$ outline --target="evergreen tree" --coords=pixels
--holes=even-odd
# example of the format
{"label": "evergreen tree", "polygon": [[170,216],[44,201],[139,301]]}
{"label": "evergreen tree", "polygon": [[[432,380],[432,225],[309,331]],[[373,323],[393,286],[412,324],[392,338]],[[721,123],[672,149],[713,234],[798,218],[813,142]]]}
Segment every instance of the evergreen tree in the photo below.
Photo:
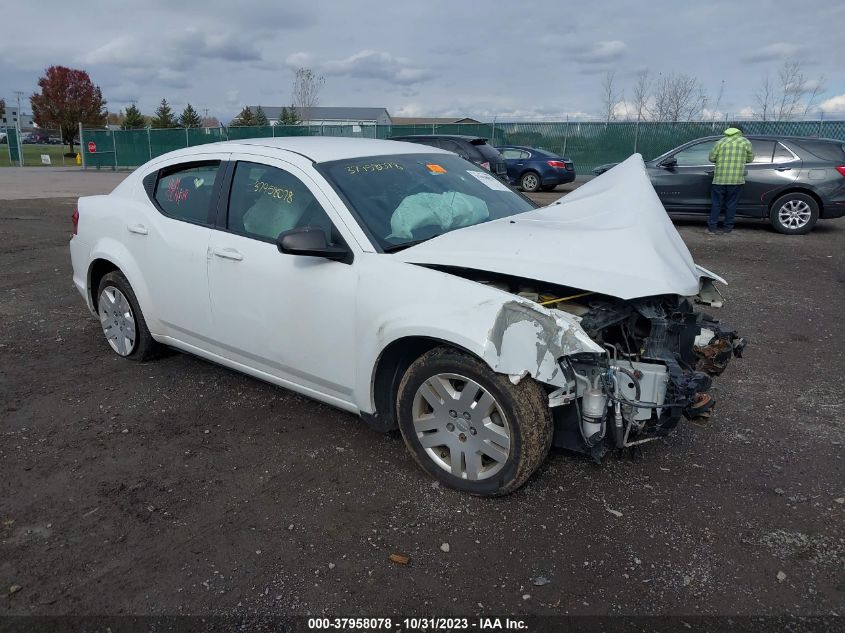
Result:
{"label": "evergreen tree", "polygon": [[196,128],[201,127],[202,121],[199,115],[189,102],[188,103],[179,118],[179,125],[184,128]]}
{"label": "evergreen tree", "polygon": [[142,129],[146,127],[146,122],[144,117],[136,106],[133,104],[126,108],[124,115],[124,119],[121,125],[121,129],[125,130],[134,129]]}
{"label": "evergreen tree", "polygon": [[163,98],[158,108],[156,109],[155,114],[151,121],[151,128],[174,128],[178,125],[172,110],[166,100]]}
{"label": "evergreen tree", "polygon": [[259,126],[266,127],[270,125],[270,123],[262,107],[259,105],[256,110],[255,114],[254,123],[255,126]]}
{"label": "evergreen tree", "polygon": [[255,117],[250,107],[246,105],[239,114],[239,115],[232,120],[230,124],[232,126],[255,126]]}
{"label": "evergreen tree", "polygon": [[282,108],[279,119],[279,122],[284,125],[296,125],[301,122],[296,111],[295,107],[291,106],[290,108],[284,107]]}

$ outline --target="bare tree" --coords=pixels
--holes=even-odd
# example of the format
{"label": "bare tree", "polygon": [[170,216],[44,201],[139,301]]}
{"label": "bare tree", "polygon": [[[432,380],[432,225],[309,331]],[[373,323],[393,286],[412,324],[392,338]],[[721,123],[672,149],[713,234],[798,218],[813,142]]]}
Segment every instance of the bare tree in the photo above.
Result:
{"label": "bare tree", "polygon": [[759,86],[754,92],[755,107],[754,116],[762,120],[787,120],[806,115],[814,105],[816,100],[824,91],[824,77],[821,76],[814,80],[806,78],[800,61],[786,60],[778,71],[776,80],[772,79],[768,73],[763,77]]}
{"label": "bare tree", "polygon": [[634,87],[633,98],[633,105],[636,110],[637,119],[641,120],[650,118],[649,103],[651,99],[652,80],[649,70],[646,69],[638,74],[637,81]]}
{"label": "bare tree", "polygon": [[720,114],[719,109],[724,93],[725,83],[725,79],[721,80],[719,90],[711,112],[711,120],[715,123],[716,117]]}
{"label": "bare tree", "polygon": [[319,104],[319,94],[325,82],[325,77],[315,74],[313,70],[309,68],[300,68],[296,71],[292,94],[293,106],[295,107],[300,119],[306,123],[310,123],[312,116],[312,110]]}
{"label": "bare tree", "polygon": [[607,71],[602,81],[601,95],[602,97],[602,112],[606,123],[617,120],[617,114],[616,107],[619,102],[621,97],[615,86],[615,71]]}
{"label": "bare tree", "polygon": [[700,116],[707,103],[707,94],[698,79],[690,75],[669,73],[671,74],[660,74],[657,80],[654,98],[654,112],[656,120],[673,122],[696,119]]}
{"label": "bare tree", "polygon": [[753,94],[756,106],[753,113],[755,117],[763,121],[771,120],[772,116],[773,104],[775,97],[775,87],[768,73],[762,79],[760,84],[755,90]]}

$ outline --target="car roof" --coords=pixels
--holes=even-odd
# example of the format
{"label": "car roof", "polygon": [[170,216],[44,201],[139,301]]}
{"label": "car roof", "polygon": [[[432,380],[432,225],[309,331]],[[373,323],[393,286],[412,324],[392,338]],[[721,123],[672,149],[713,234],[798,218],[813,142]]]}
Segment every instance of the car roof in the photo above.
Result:
{"label": "car roof", "polygon": [[483,141],[487,143],[488,139],[484,137],[471,135],[447,134],[430,134],[426,135],[401,135],[392,137],[390,138],[398,140],[405,139],[428,139],[443,138],[448,139],[470,141],[468,142],[477,141]]}
{"label": "car roof", "polygon": [[[834,139],[809,136],[787,135],[781,135],[771,134],[767,135],[761,134],[744,134],[743,136],[750,140],[762,140],[785,141],[795,140],[802,141],[815,141],[841,143],[845,141]],[[722,138],[725,135],[713,135],[694,139],[688,142],[716,139]]]}
{"label": "car roof", "polygon": [[399,141],[342,137],[290,137],[260,138],[226,141],[195,146],[172,152],[166,156],[173,157],[198,155],[204,153],[226,151],[248,151],[253,148],[262,148],[296,153],[317,163],[354,158],[406,154],[450,153],[448,151],[433,147]]}

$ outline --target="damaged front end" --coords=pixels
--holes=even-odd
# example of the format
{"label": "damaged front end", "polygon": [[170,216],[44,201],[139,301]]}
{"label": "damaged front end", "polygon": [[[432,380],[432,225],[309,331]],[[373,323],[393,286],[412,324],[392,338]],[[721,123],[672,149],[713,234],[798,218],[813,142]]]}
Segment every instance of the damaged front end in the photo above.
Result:
{"label": "damaged front end", "polygon": [[[721,374],[732,357],[741,355],[746,342],[734,332],[721,327],[717,321],[695,309],[692,299],[673,295],[622,300],[605,297],[579,303],[561,302],[554,307],[579,317],[581,327],[594,341],[605,349],[606,353],[580,353],[559,357],[558,362],[568,384],[549,395],[555,423],[554,445],[587,454],[599,461],[610,448],[626,448],[665,436],[677,425],[682,416],[692,420],[708,418],[716,400],[710,392],[712,377]],[[703,290],[713,286],[705,282]]]}

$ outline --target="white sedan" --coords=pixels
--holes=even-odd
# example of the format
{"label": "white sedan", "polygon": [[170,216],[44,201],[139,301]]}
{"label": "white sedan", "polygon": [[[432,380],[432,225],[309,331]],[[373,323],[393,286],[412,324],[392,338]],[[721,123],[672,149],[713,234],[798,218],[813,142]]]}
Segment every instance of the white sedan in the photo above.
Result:
{"label": "white sedan", "polygon": [[74,283],[101,324],[108,345],[119,355],[138,362],[153,358],[161,345],[182,350],[357,414],[378,431],[400,429],[411,454],[425,471],[451,487],[479,495],[505,494],[521,486],[542,463],[552,444],[600,458],[610,449],[628,447],[664,436],[684,417],[707,416],[715,400],[708,392],[711,380],[742,347],[743,340],[694,308],[694,303],[721,304],[712,273],[696,266],[657,198],[638,154],[555,204],[540,209],[485,170],[446,151],[411,143],[341,138],[283,138],[209,144],[169,153],[141,166],[108,195],[80,198],[70,244]]}

